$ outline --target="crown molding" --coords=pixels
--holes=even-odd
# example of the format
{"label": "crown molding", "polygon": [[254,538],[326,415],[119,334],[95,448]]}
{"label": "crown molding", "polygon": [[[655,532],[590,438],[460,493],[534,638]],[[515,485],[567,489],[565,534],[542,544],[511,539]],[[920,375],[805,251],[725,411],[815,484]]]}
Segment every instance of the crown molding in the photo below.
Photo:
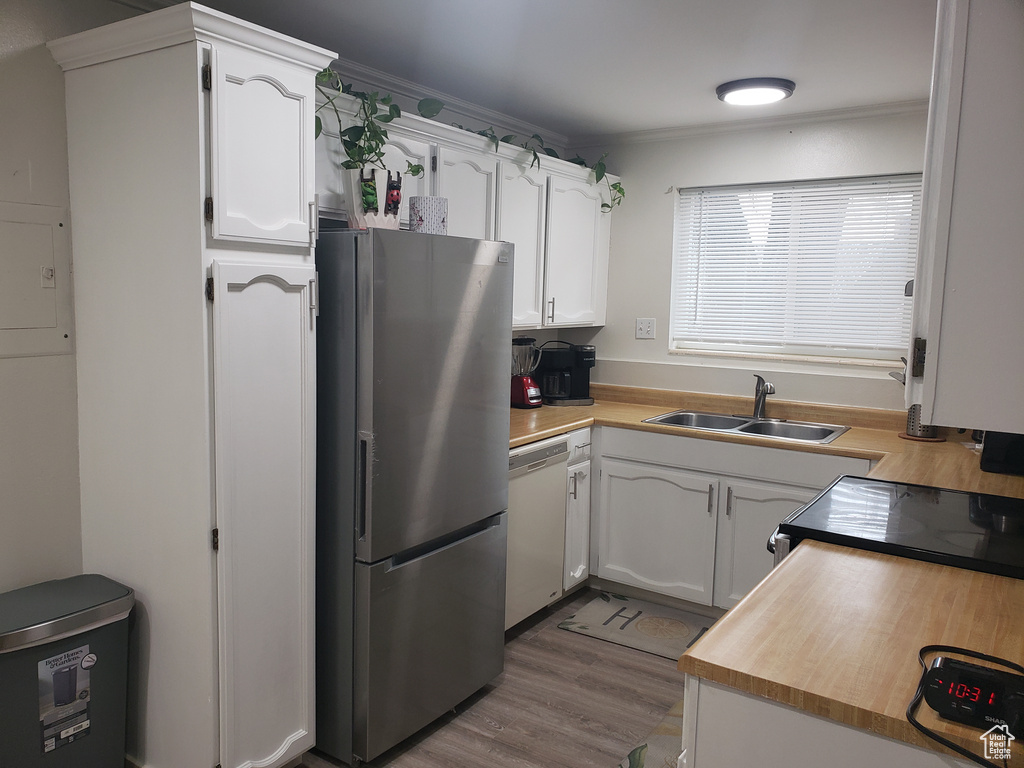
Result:
{"label": "crown molding", "polygon": [[347,59],[339,58],[331,66],[344,78],[353,80],[361,87],[370,87],[387,92],[413,106],[420,100],[429,97],[436,98],[446,105],[441,115],[449,122],[469,122],[480,128],[493,127],[498,134],[509,133],[525,139],[536,133],[544,138],[545,143],[564,153],[569,142],[568,137],[545,128],[475,104]]}
{"label": "crown molding", "polygon": [[255,49],[318,70],[328,64],[336,56],[334,52],[319,48],[192,2],[184,2],[93,29],[46,43],[56,61],[64,71],[85,67],[175,45],[197,41],[221,40]]}
{"label": "crown molding", "polygon": [[640,144],[690,138],[707,135],[761,130],[817,123],[909,115],[927,116],[928,100],[916,100],[870,106],[840,109],[740,121],[723,122],[663,129],[586,136],[577,138],[571,142],[570,147],[575,148],[621,144]]}

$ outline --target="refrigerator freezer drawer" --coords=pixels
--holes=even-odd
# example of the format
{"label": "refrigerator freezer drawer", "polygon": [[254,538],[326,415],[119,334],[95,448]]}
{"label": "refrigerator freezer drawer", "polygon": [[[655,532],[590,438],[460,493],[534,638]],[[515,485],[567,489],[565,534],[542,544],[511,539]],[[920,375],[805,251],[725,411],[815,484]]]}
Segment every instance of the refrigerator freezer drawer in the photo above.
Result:
{"label": "refrigerator freezer drawer", "polygon": [[500,674],[503,668],[505,567],[507,524],[505,512],[485,520],[486,527],[435,550],[396,566],[394,558],[373,564],[356,563],[355,588],[355,650],[354,753],[367,762],[436,719]]}

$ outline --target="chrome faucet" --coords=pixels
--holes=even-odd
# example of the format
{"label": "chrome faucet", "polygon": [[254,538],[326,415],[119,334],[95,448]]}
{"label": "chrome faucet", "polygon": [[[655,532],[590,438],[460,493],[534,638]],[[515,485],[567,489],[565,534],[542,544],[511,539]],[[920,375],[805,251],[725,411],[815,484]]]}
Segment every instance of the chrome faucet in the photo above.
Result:
{"label": "chrome faucet", "polygon": [[753,412],[753,418],[757,419],[761,419],[765,418],[765,405],[767,395],[775,394],[775,389],[773,384],[765,381],[763,377],[755,374],[756,382]]}

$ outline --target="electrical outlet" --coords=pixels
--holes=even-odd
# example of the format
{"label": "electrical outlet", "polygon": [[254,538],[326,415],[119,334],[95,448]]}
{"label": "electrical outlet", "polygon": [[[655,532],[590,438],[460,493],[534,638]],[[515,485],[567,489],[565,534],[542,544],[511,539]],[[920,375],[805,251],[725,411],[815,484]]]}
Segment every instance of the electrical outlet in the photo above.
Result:
{"label": "electrical outlet", "polygon": [[640,339],[654,339],[656,336],[656,323],[655,318],[636,318],[636,327],[635,338]]}

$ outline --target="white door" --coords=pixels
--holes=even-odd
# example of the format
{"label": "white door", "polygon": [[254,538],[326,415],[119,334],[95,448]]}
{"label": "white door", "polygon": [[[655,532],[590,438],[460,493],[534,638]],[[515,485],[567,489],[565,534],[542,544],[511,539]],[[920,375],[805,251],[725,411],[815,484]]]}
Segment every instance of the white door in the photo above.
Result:
{"label": "white door", "polygon": [[220,674],[221,756],[224,767],[280,766],[310,748],[315,742],[314,669],[315,329],[311,298],[314,267],[213,263],[213,346],[216,477],[216,509]]}
{"label": "white door", "polygon": [[[431,169],[431,143],[405,133],[397,126],[389,126],[388,131],[389,140],[384,149],[384,165],[393,173],[400,173],[402,178],[401,199],[399,217],[401,226],[407,228],[409,224],[409,197],[429,195],[433,184],[433,173]],[[410,164],[422,166],[423,170],[420,175],[415,176],[405,173]],[[382,178],[387,179],[386,170]]]}
{"label": "white door", "polygon": [[589,575],[590,526],[591,500],[590,486],[591,478],[591,461],[586,461],[575,465],[568,470],[568,480],[565,521],[565,558],[563,578],[563,590],[567,590],[584,581]]}
{"label": "white door", "polygon": [[513,162],[502,162],[500,169],[496,239],[514,243],[513,327],[536,327],[541,325],[544,277],[544,256],[546,201],[546,174],[535,168],[523,168]]}
{"label": "white door", "polygon": [[545,262],[545,293],[544,324],[549,325],[592,325],[599,321],[598,305],[602,282],[597,258],[602,245],[605,222],[601,209],[602,197],[597,186],[574,180],[551,176],[549,180]]}
{"label": "white door", "polygon": [[315,162],[313,140],[314,78],[308,69],[224,43],[210,50],[211,81],[211,159],[214,238],[310,247],[315,226],[312,209],[315,190]]}
{"label": "white door", "polygon": [[596,532],[598,560],[596,568],[599,577],[703,604],[711,604],[714,573],[715,519],[719,480],[715,477],[664,467],[604,459],[601,463],[600,498]]}
{"label": "white door", "polygon": [[437,153],[438,161],[436,176],[437,194],[448,199],[447,235],[490,240],[494,238],[494,230],[498,164],[495,154],[462,151],[448,147],[440,146]]}
{"label": "white door", "polygon": [[815,490],[751,481],[739,482],[727,481],[724,504],[719,507],[715,563],[714,605],[724,608],[731,608],[769,573],[773,566],[773,555],[766,550],[768,538],[782,520],[817,494]]}

